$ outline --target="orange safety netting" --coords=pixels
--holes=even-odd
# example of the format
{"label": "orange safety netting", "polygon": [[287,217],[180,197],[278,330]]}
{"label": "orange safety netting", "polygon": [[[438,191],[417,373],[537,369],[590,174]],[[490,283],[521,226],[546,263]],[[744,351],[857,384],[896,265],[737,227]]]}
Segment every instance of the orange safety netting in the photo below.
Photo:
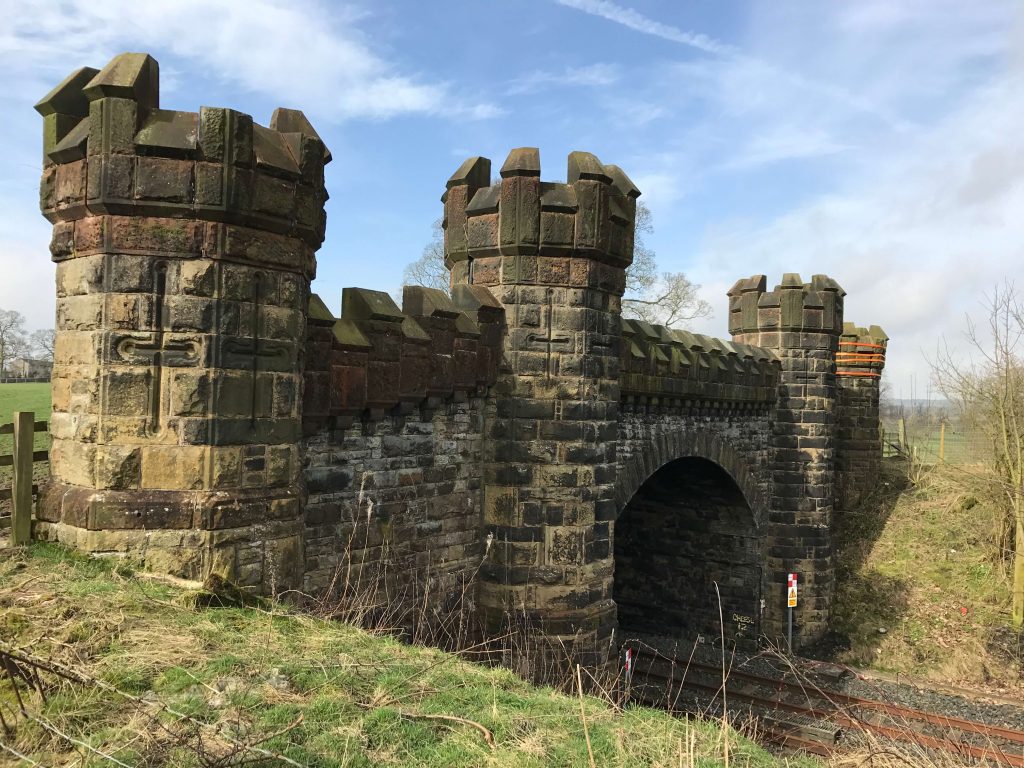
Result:
{"label": "orange safety netting", "polygon": [[875,344],[871,343],[859,342],[851,342],[841,341],[838,343],[842,346],[852,346],[874,348],[882,349],[886,349],[886,345]]}
{"label": "orange safety netting", "polygon": [[885,355],[867,355],[855,353],[837,353],[837,361],[842,362],[865,362],[870,363],[874,362],[883,363],[885,362]]}

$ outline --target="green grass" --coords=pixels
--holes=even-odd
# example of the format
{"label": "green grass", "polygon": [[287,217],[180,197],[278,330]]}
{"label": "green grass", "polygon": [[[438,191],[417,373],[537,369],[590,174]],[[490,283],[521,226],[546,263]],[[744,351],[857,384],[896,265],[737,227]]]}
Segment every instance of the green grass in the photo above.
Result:
{"label": "green grass", "polygon": [[854,664],[939,681],[1021,690],[1020,663],[992,649],[992,638],[1008,630],[1010,591],[1005,565],[996,556],[998,523],[1003,512],[986,479],[985,470],[979,465],[909,467],[903,462],[889,461],[875,493],[855,510],[837,512],[837,590],[832,628],[850,644],[840,659]]}
{"label": "green grass", "polygon": [[[938,463],[940,455],[945,463],[957,465],[967,465],[976,463],[990,455],[991,445],[984,435],[970,430],[953,420],[948,422],[944,434],[940,424],[920,423],[910,420],[906,427],[906,435],[911,451],[916,450],[917,461],[929,464]],[[897,442],[899,433],[897,422],[883,423],[883,428],[888,441]]]}
{"label": "green grass", "polygon": [[48,419],[51,409],[51,385],[47,382],[41,383],[6,383],[0,384],[0,424],[9,423],[15,411],[31,411],[35,413],[37,420]]}
{"label": "green grass", "polygon": [[[0,383],[0,425],[10,423],[13,419],[13,414],[18,411],[30,411],[34,413],[36,421],[49,420],[51,412],[51,385],[47,382],[42,383]],[[13,448],[13,437],[9,435],[0,435],[0,455],[10,454]],[[45,433],[36,433],[34,440],[34,450],[44,450],[49,448],[49,436]],[[10,467],[0,467],[0,488],[6,488],[10,486],[12,471]],[[34,473],[37,478],[44,477],[48,471],[48,467],[44,462],[34,466]],[[7,508],[5,502],[0,502],[0,514],[7,513]]]}
{"label": "green grass", "polygon": [[[101,684],[54,683],[45,702],[35,694],[27,698],[28,711],[63,733],[131,766],[191,766],[216,763],[232,750],[232,741],[247,743],[308,766],[583,766],[590,764],[578,698],[530,685],[507,670],[471,664],[436,650],[403,645],[393,639],[289,611],[280,605],[268,611],[251,608],[196,608],[187,589],[137,575],[126,564],[72,554],[54,545],[36,544],[25,550],[0,550],[0,646],[26,648],[100,680]],[[687,738],[696,735],[697,760],[691,765],[718,766],[722,752],[719,724],[677,719],[655,709],[614,707],[606,699],[588,696],[582,700],[595,761],[598,766],[686,766]],[[81,756],[87,766],[109,764],[18,713],[9,684],[0,680],[0,709],[16,730],[8,744],[42,764],[57,765]],[[729,759],[733,765],[773,768],[783,763],[732,733]],[[492,747],[474,722],[494,736]],[[236,762],[261,757],[245,751]],[[271,759],[251,765],[282,765]],[[812,765],[790,759],[788,765]]]}

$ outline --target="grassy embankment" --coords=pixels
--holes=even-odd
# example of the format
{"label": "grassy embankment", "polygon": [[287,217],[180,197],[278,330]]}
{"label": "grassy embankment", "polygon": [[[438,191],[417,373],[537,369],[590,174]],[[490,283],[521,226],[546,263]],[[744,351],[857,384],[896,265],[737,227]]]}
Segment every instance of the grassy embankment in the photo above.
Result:
{"label": "grassy embankment", "polygon": [[[409,646],[341,624],[291,613],[282,606],[197,608],[194,589],[135,574],[129,564],[73,554],[53,545],[37,544],[26,550],[0,550],[0,648],[19,648],[56,661],[99,683],[62,683],[43,701],[34,694],[25,699],[30,718],[19,714],[8,682],[0,680],[0,712],[16,729],[1,742],[45,765],[112,765],[107,755],[127,766],[254,765],[351,766],[712,766],[722,762],[721,725],[677,719],[655,709],[614,707],[604,698],[570,696],[530,685],[506,670],[471,664],[436,650]],[[731,765],[773,767],[783,763],[734,734],[729,736]]]}
{"label": "grassy embankment", "polygon": [[837,655],[841,661],[939,682],[988,687],[1017,697],[1024,693],[1021,638],[1009,629],[1010,588],[1006,564],[996,557],[998,523],[1003,512],[982,464],[911,465],[889,459],[873,495],[855,510],[837,513],[837,592],[832,629],[850,645]]}

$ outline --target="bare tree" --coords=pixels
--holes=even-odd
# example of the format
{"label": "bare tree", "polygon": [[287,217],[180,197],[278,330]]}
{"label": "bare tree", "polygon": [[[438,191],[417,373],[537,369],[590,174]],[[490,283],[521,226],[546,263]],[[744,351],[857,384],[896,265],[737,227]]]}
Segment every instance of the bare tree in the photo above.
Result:
{"label": "bare tree", "polygon": [[0,309],[0,374],[4,371],[12,359],[26,353],[27,349],[27,343],[24,326],[24,317],[16,311]]}
{"label": "bare tree", "polygon": [[[672,327],[711,314],[711,306],[699,296],[700,285],[692,283],[683,272],[659,273],[654,252],[645,244],[644,235],[653,233],[650,210],[638,200],[636,216],[636,231],[633,262],[626,272],[626,289],[622,304],[623,316]],[[424,248],[421,257],[404,268],[403,285],[422,285],[447,291],[449,287],[449,273],[444,264],[444,248],[441,221],[437,220],[433,225],[431,239]]]}
{"label": "bare tree", "polygon": [[966,323],[966,337],[974,360],[957,355],[945,344],[941,345],[932,367],[935,381],[948,400],[956,406],[965,420],[980,429],[990,440],[993,448],[992,463],[1007,510],[1007,516],[999,544],[1001,552],[1009,556],[1012,574],[1011,620],[1015,629],[1024,625],[1024,304],[1011,283],[1007,282],[995,289],[986,299],[987,326],[981,329],[968,317]]}
{"label": "bare tree", "polygon": [[439,218],[433,223],[431,239],[424,247],[420,258],[406,266],[403,273],[403,285],[419,285],[431,288],[436,288],[448,292],[450,283],[450,274],[444,262],[444,240],[442,222]]}
{"label": "bare tree", "polygon": [[31,333],[29,340],[33,356],[41,360],[52,361],[53,357],[55,333],[54,329],[39,329]]}
{"label": "bare tree", "polygon": [[623,316],[669,327],[681,326],[697,318],[710,316],[712,309],[709,303],[699,296],[700,285],[690,281],[683,272],[658,272],[654,253],[645,242],[644,237],[653,233],[652,214],[645,204],[638,201],[637,207],[633,264],[627,271],[626,289],[622,302]]}

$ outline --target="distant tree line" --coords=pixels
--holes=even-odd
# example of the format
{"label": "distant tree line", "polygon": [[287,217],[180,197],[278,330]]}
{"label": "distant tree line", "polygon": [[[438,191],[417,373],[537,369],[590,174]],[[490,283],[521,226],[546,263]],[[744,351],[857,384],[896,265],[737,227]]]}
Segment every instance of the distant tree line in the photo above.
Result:
{"label": "distant tree line", "polygon": [[54,329],[41,329],[30,332],[26,331],[24,315],[16,311],[0,309],[0,373],[6,371],[12,361],[18,358],[29,358],[37,360],[53,361]]}

